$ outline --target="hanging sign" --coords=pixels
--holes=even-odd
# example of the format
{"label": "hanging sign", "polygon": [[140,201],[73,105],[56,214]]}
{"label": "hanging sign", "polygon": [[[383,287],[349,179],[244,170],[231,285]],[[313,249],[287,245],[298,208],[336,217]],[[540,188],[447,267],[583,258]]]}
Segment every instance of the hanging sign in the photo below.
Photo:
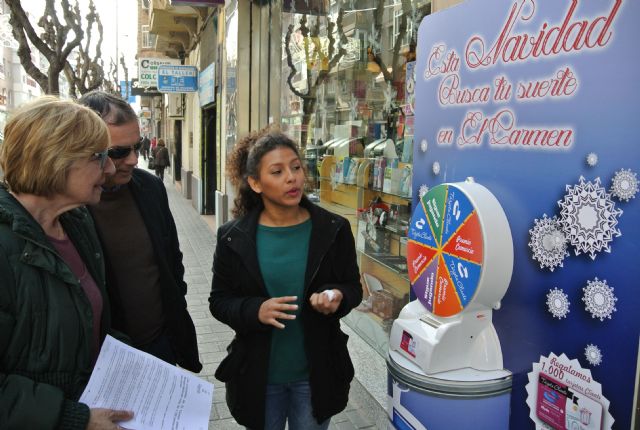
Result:
{"label": "hanging sign", "polygon": [[172,65],[170,66],[162,66],[158,67],[157,87],[159,92],[170,92],[179,93],[194,92],[198,90],[198,84],[197,80],[198,74],[198,69],[194,66],[186,66],[182,65],[178,66]]}
{"label": "hanging sign", "polygon": [[140,88],[156,87],[157,83],[157,70],[159,66],[166,65],[180,65],[180,59],[164,58],[139,58],[138,65],[138,84]]}
{"label": "hanging sign", "polygon": [[211,63],[210,65],[206,67],[203,71],[199,73],[198,80],[198,90],[200,106],[204,106],[214,102],[215,100],[215,63]]}

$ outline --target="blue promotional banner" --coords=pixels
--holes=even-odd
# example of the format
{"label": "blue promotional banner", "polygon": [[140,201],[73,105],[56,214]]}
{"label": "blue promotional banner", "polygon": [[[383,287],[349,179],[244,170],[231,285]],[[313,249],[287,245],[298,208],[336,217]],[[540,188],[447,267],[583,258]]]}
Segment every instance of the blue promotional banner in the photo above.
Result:
{"label": "blue promotional banner", "polygon": [[195,66],[173,65],[160,65],[157,70],[157,85],[158,91],[163,92],[183,93],[188,92],[194,92],[198,91],[198,71]]}
{"label": "blue promotional banner", "polygon": [[198,88],[199,102],[201,107],[209,104],[215,102],[215,63],[212,63],[199,73],[198,80]]}
{"label": "blue promotional banner", "polygon": [[[569,1],[513,0],[471,0],[425,17],[420,27],[416,68],[413,206],[430,215],[421,205],[418,190],[472,178],[494,194],[506,213],[513,237],[514,265],[510,287],[492,318],[502,346],[504,368],[513,372],[510,429],[543,428],[627,429],[631,427],[636,381],[640,327],[640,297],[636,285],[640,276],[640,212],[637,175],[640,170],[640,145],[636,136],[640,105],[637,101],[640,90],[640,2],[631,0]],[[447,206],[447,213],[465,215],[469,210],[464,204],[458,207]],[[457,223],[447,219],[444,236],[455,234]],[[464,267],[471,265],[445,257],[447,267]],[[429,271],[420,266],[413,274],[427,276]],[[412,240],[419,240],[418,231],[412,226]],[[485,245],[493,238],[483,237]]]}
{"label": "blue promotional banner", "polygon": [[122,81],[121,79],[120,83],[120,87],[121,97],[129,103],[131,104],[136,102],[136,97],[132,94],[133,92],[133,81],[131,81],[127,83],[127,81]]}

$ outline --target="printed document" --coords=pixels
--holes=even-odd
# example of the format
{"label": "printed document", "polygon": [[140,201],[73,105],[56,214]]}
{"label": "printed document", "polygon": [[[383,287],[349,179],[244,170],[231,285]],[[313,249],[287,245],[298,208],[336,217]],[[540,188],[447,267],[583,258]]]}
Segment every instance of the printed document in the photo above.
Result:
{"label": "printed document", "polygon": [[171,365],[151,355],[129,346],[107,335],[89,382],[79,401],[86,404],[91,408],[105,408],[134,411],[134,419],[119,424],[124,427],[139,430],[183,429],[194,430],[208,430],[213,394],[213,384],[177,367]]}

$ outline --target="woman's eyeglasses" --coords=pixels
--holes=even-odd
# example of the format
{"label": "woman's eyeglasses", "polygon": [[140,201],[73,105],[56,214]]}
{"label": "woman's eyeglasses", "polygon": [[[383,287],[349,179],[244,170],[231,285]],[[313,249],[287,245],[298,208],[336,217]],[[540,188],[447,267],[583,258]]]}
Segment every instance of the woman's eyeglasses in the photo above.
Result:
{"label": "woman's eyeglasses", "polygon": [[130,154],[132,150],[136,152],[136,155],[140,155],[139,154],[142,144],[141,140],[136,143],[136,144],[128,146],[116,146],[108,148],[108,156],[112,159],[122,159],[126,157]]}
{"label": "woman's eyeglasses", "polygon": [[108,148],[103,151],[94,153],[91,160],[98,161],[100,169],[104,169],[105,163],[106,165],[107,157],[109,156],[108,152]]}

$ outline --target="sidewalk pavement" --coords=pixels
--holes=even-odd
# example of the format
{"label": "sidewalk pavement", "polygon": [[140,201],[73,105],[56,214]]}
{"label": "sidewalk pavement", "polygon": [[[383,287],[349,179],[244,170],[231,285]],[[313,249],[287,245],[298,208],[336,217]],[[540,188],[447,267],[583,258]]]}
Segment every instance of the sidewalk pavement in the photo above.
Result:
{"label": "sidewalk pavement", "polygon": [[[233,330],[213,318],[209,312],[208,303],[212,277],[211,269],[215,247],[215,233],[191,205],[191,203],[178,192],[169,175],[165,175],[165,185],[167,189],[170,205],[176,224],[185,266],[185,280],[188,286],[187,302],[189,311],[196,327],[200,356],[203,368],[199,376],[213,383],[215,387],[209,429],[222,430],[244,429],[231,416],[225,401],[225,386],[213,376],[217,367],[226,354],[226,347],[233,337]],[[368,410],[359,408],[356,399],[350,399],[348,406],[343,412],[333,417],[329,429],[334,430],[377,429]],[[146,161],[140,160],[140,168],[146,168]]]}

